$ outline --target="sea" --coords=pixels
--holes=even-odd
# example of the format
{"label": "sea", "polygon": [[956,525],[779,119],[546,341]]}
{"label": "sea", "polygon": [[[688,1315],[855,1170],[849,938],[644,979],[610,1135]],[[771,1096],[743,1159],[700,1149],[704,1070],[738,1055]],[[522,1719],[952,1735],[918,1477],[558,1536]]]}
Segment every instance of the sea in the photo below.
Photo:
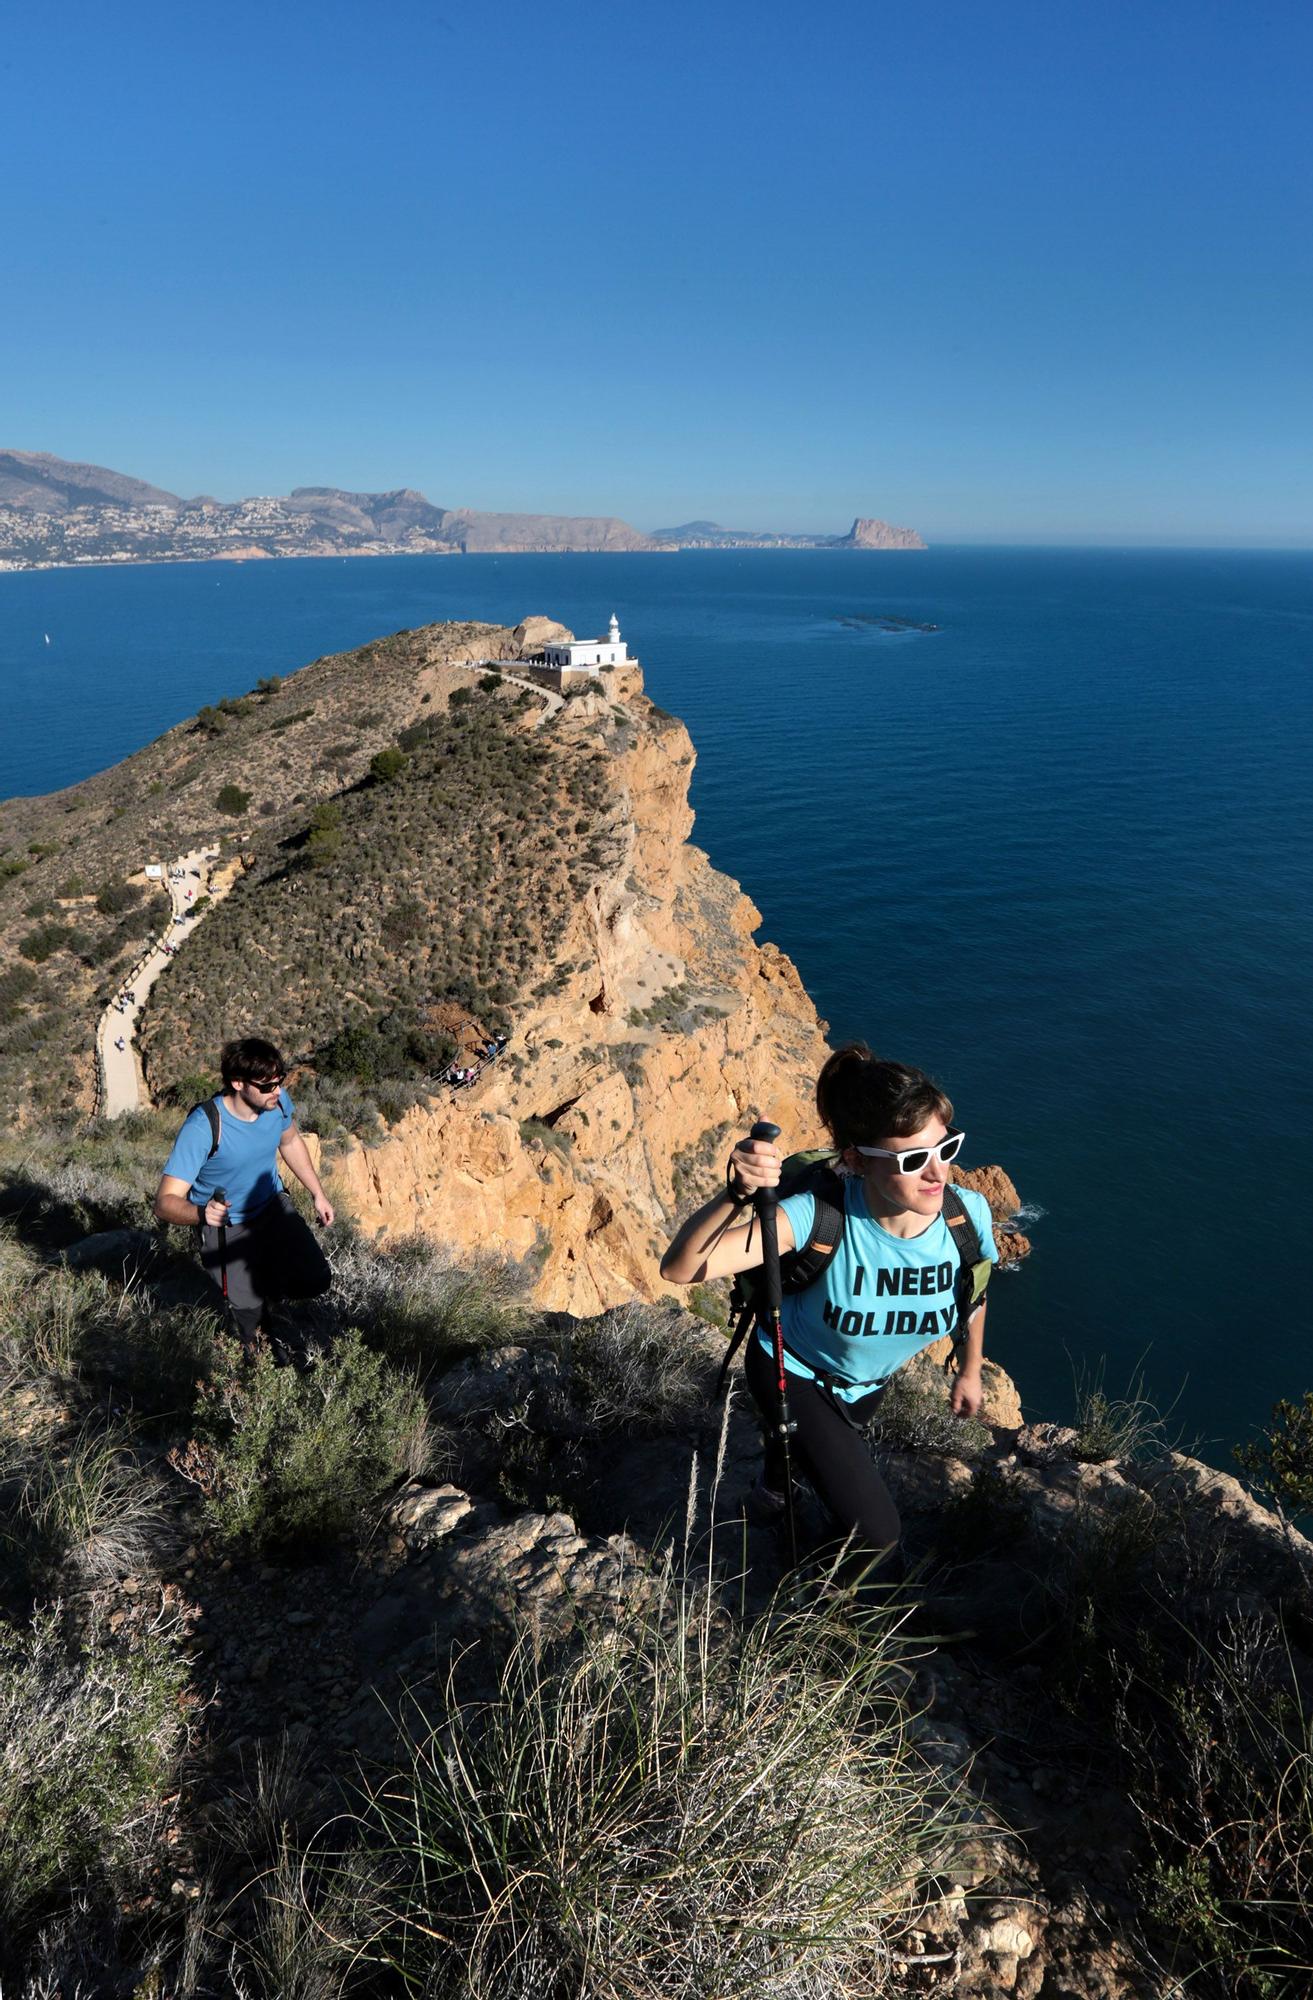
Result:
{"label": "sea", "polygon": [[654,701],[685,720],[696,747],[694,837],[762,910],[762,932],[793,957],[832,1035],[925,1067],[948,1088],[967,1136],[964,1164],[1003,1163],[1019,1188],[1033,1255],[994,1286],[987,1344],[1014,1376],[1031,1416],[1067,1419],[1085,1390],[1154,1404],[1172,1441],[1216,1461],[1312,1384],[1313,1190],[1302,1169],[1313,1126],[1313,827],[1308,808],[1313,757],[1313,554],[943,547],[924,552],[731,551],[652,555],[410,557],[94,568],[0,574],[0,795],[56,789],[111,763],[204,704],[386,632],[452,617],[514,622],[534,611],[597,634],[615,611]]}

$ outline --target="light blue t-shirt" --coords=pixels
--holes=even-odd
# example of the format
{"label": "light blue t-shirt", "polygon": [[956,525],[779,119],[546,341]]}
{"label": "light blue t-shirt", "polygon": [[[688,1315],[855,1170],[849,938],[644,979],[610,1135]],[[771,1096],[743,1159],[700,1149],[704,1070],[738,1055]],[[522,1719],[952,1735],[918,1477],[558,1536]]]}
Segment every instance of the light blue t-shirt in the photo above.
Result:
{"label": "light blue t-shirt", "polygon": [[[907,1360],[934,1339],[954,1332],[957,1318],[955,1292],[960,1266],[957,1248],[941,1214],[918,1235],[906,1239],[893,1236],[871,1216],[860,1177],[843,1179],[846,1221],[840,1245],[825,1274],[803,1292],[783,1297],[781,1311],[786,1370],[808,1378],[814,1370],[846,1379],[835,1387],[837,1394],[850,1401],[881,1385]],[[998,1261],[987,1200],[975,1190],[957,1188],[979,1234],[982,1256]],[[797,1247],[805,1244],[815,1216],[815,1196],[803,1193],[785,1197],[778,1206],[788,1217]],[[770,1348],[764,1333],[757,1334],[763,1346]]]}
{"label": "light blue t-shirt", "polygon": [[211,1127],[203,1105],[195,1106],[183,1123],[163,1173],[190,1182],[188,1198],[202,1207],[220,1187],[225,1190],[230,1204],[229,1222],[249,1221],[283,1190],[278,1164],[279,1143],[296,1114],[288,1093],[281,1091],[276,1104],[247,1121],[233,1116],[224,1107],[220,1098],[212,1100],[220,1116],[220,1144],[213,1156],[207,1159],[212,1141]]}

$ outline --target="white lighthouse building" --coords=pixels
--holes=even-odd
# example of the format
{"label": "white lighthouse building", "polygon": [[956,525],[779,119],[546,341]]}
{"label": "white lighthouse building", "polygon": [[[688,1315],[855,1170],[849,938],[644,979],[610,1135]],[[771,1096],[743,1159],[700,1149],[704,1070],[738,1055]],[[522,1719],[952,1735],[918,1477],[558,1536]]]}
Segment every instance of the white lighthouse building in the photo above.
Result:
{"label": "white lighthouse building", "polygon": [[601,668],[618,666],[629,662],[628,645],[621,639],[618,618],[612,613],[608,635],[602,638],[569,641],[546,645],[542,656],[544,664],[564,672],[579,671],[595,673]]}

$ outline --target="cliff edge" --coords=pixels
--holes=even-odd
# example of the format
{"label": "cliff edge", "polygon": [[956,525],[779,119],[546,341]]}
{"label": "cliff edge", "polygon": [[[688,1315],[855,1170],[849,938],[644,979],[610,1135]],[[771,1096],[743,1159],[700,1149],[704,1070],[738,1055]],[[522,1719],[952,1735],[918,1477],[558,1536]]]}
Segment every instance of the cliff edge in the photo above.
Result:
{"label": "cliff edge", "polygon": [[353,1145],[335,1164],[336,1179],[363,1229],[423,1233],[469,1248],[489,1245],[537,1264],[537,1301],[583,1315],[655,1290],[657,1257],[677,1212],[712,1190],[731,1137],[760,1116],[772,1118],[798,1144],[815,1143],[818,1129],[810,1089],[826,1052],[820,1023],[792,962],[773,945],[753,942],[761,916],[744,893],[688,841],[693,819],[687,795],[695,755],[686,729],[647,700],[636,666],[610,687],[624,720],[601,691],[569,701],[559,723],[560,735],[605,745],[607,862],[576,899],[542,976],[554,989],[516,1014],[512,1049],[475,1087],[409,1110],[377,1145]]}

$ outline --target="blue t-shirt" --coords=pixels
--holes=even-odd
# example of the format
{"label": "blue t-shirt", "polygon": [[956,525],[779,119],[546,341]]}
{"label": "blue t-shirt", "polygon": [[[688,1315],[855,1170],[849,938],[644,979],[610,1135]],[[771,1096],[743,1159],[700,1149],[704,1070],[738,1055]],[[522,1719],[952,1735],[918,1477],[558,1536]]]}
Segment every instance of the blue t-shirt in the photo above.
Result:
{"label": "blue t-shirt", "polygon": [[[835,1392],[850,1401],[883,1384],[907,1360],[933,1340],[956,1330],[955,1287],[961,1265],[956,1246],[941,1214],[918,1235],[906,1239],[893,1236],[871,1216],[860,1176],[843,1180],[846,1221],[840,1245],[825,1274],[803,1292],[783,1297],[781,1311],[786,1370],[810,1378],[814,1369],[847,1379]],[[998,1262],[987,1200],[975,1190],[957,1188],[979,1234],[982,1256]],[[804,1193],[786,1197],[778,1206],[789,1220],[797,1247],[805,1244],[815,1216],[815,1196]]]}
{"label": "blue t-shirt", "polygon": [[207,1160],[212,1141],[211,1127],[204,1106],[197,1105],[186,1118],[163,1170],[164,1174],[190,1182],[188,1199],[203,1207],[222,1186],[230,1202],[229,1222],[249,1221],[283,1190],[278,1166],[279,1144],[294,1117],[294,1105],[285,1091],[280,1092],[276,1105],[247,1121],[231,1115],[218,1097],[212,1100],[220,1116],[220,1141],[217,1151]]}

